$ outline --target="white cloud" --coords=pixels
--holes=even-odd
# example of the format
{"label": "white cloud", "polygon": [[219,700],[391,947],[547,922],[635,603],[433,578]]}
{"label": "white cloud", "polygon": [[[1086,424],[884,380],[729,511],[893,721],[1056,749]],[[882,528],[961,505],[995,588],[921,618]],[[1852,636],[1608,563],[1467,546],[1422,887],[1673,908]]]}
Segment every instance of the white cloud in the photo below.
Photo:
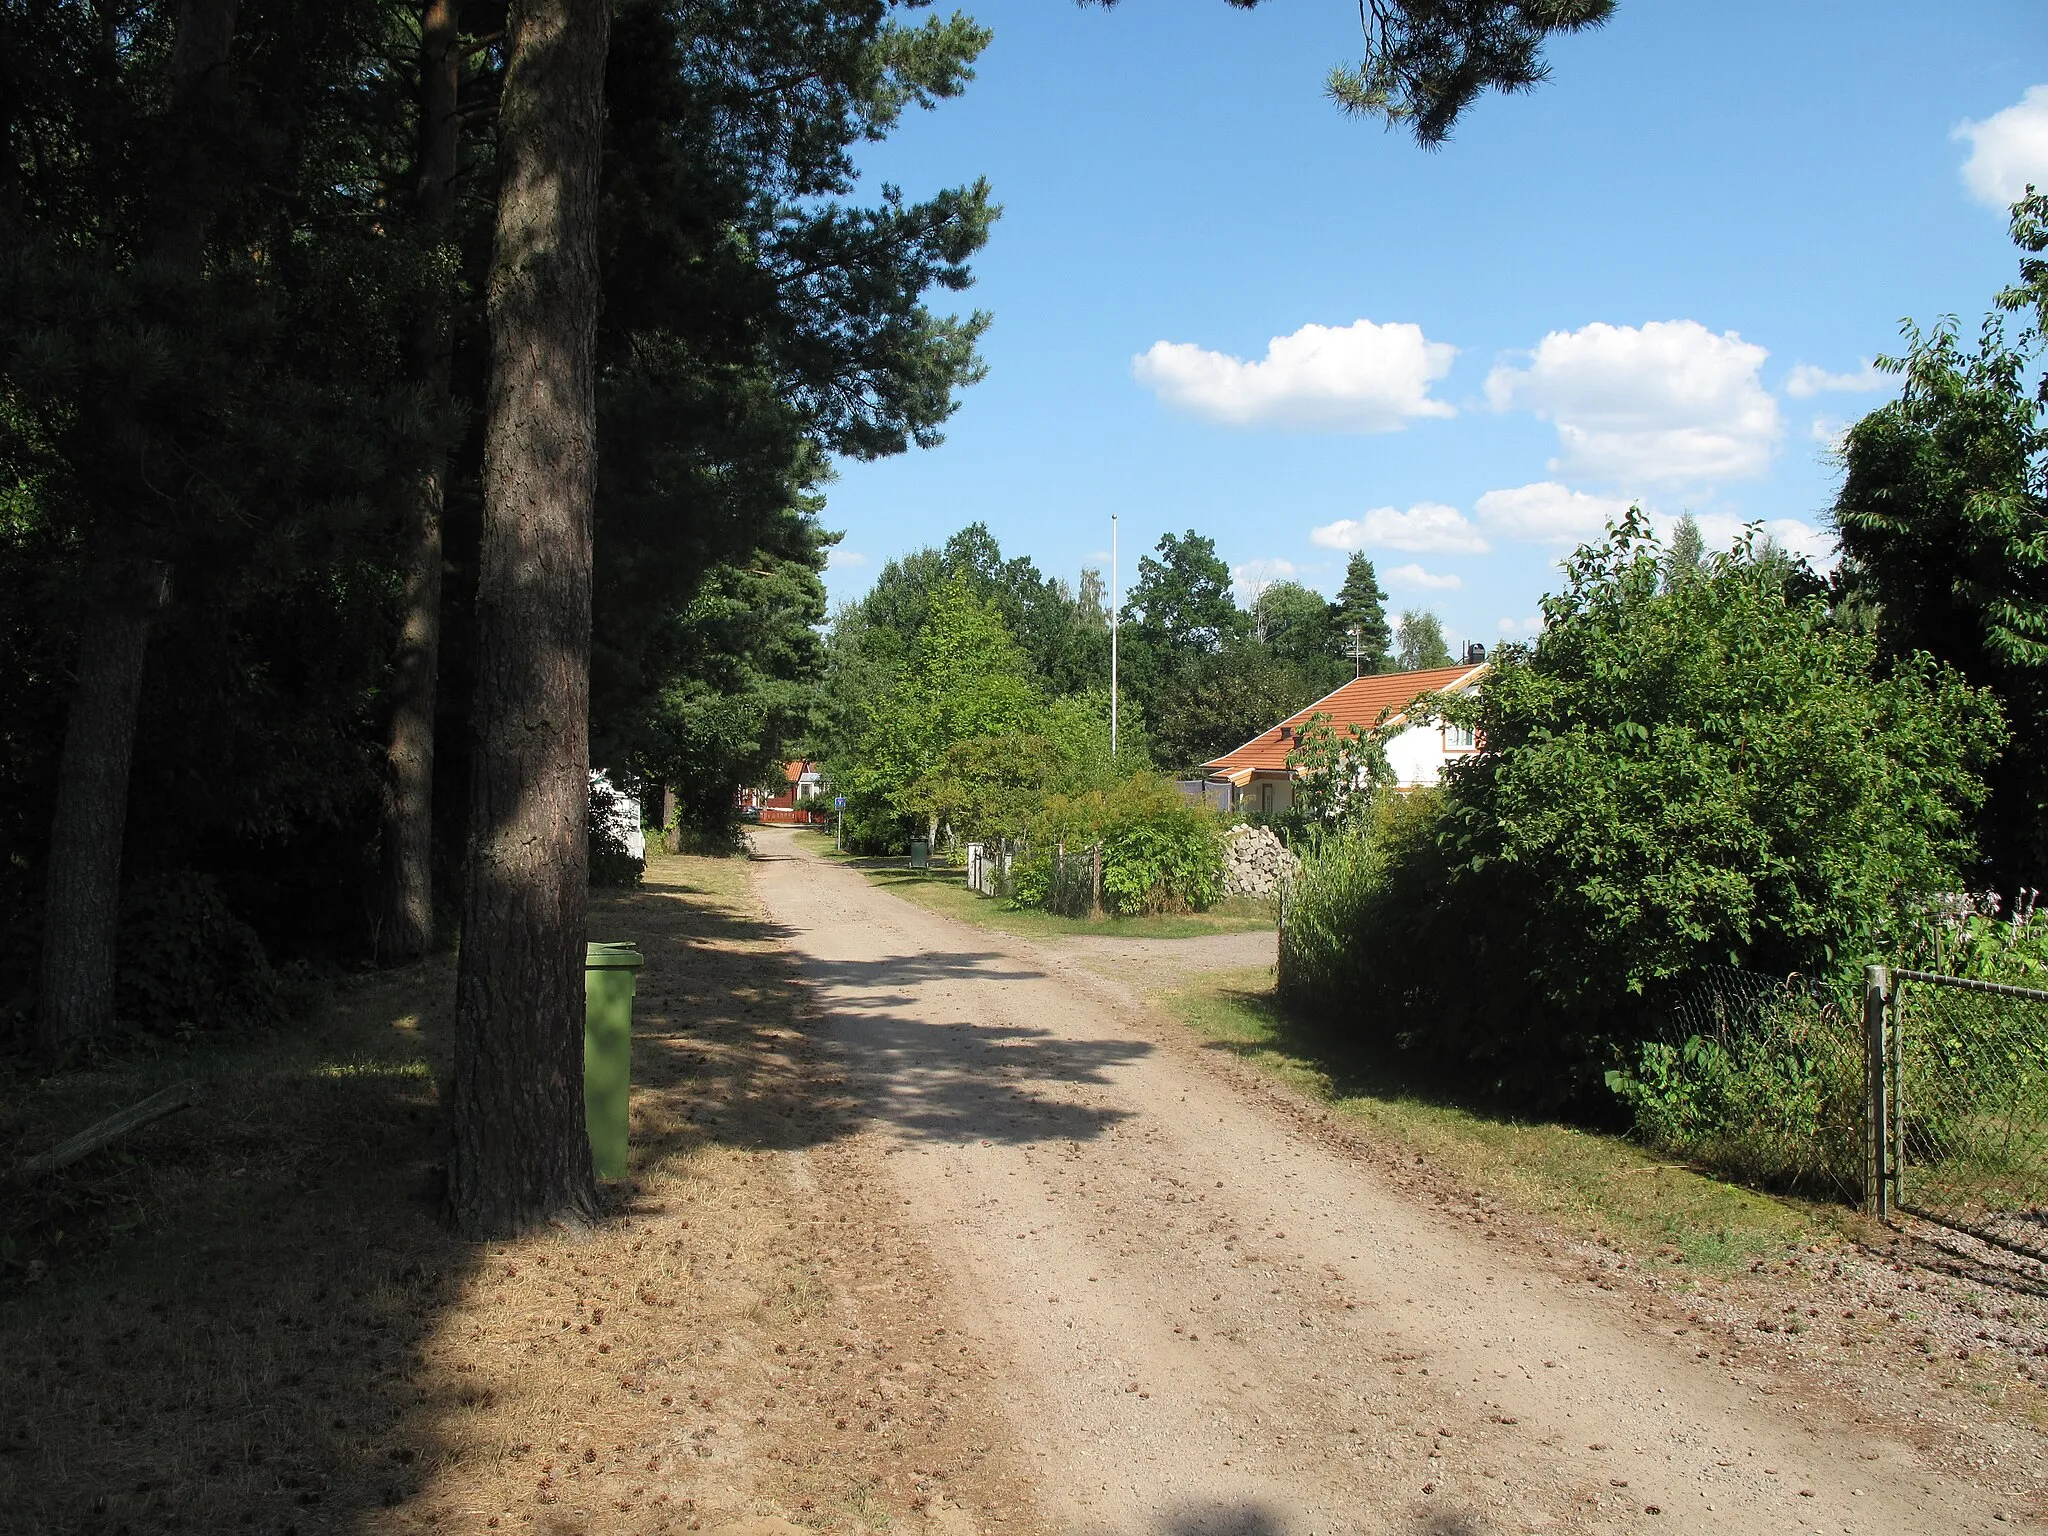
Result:
{"label": "white cloud", "polygon": [[[1762,535],[1823,570],[1833,565],[1836,559],[1835,538],[1830,532],[1797,519],[1764,519],[1761,524]],[[1705,548],[1710,551],[1723,551],[1733,547],[1748,525],[1748,521],[1735,513],[1694,513]],[[1656,519],[1659,536],[1668,539],[1671,520]]]}
{"label": "white cloud", "polygon": [[1509,489],[1493,490],[1480,496],[1474,507],[1483,526],[1497,536],[1516,541],[1551,544],[1575,544],[1600,535],[1608,523],[1622,516],[1631,504],[1627,499],[1598,496],[1575,490],[1552,480]]}
{"label": "white cloud", "polygon": [[1413,563],[1392,569],[1385,574],[1390,585],[1409,587],[1431,590],[1454,590],[1462,587],[1462,579],[1454,573],[1437,574],[1428,571],[1419,564]]}
{"label": "white cloud", "polygon": [[1863,393],[1884,390],[1893,384],[1895,377],[1877,368],[1873,362],[1866,360],[1857,372],[1838,374],[1807,364],[1796,365],[1785,380],[1785,392],[1793,398],[1806,399],[1824,392]]}
{"label": "white cloud", "polygon": [[1544,617],[1540,612],[1523,619],[1503,618],[1498,621],[1498,629],[1501,636],[1508,639],[1517,636],[1534,636],[1540,633],[1544,627]]}
{"label": "white cloud", "polygon": [[827,569],[853,569],[867,565],[867,556],[855,551],[833,548],[828,552]]}
{"label": "white cloud", "polygon": [[1524,367],[1497,365],[1486,380],[1486,396],[1494,409],[1524,408],[1555,424],[1563,454],[1548,466],[1559,474],[1608,482],[1706,482],[1762,475],[1781,431],[1776,399],[1762,386],[1758,373],[1769,352],[1731,332],[1717,335],[1694,320],[1675,320],[1634,327],[1595,322],[1575,331],[1546,334]]}
{"label": "white cloud", "polygon": [[2022,196],[2028,183],[2048,191],[2048,83],[2029,87],[2018,102],[1981,121],[1964,121],[1951,132],[1952,139],[1970,144],[1972,151],[1960,170],[1966,187],[1979,202],[2003,211]]}
{"label": "white cloud", "polygon": [[1405,513],[1389,506],[1371,509],[1360,519],[1345,519],[1311,529],[1311,542],[1322,547],[1353,551],[1376,546],[1417,554],[1485,554],[1489,547],[1485,539],[1459,509],[1439,503],[1423,502],[1410,507]]}
{"label": "white cloud", "polygon": [[1830,454],[1838,453],[1843,449],[1848,423],[1825,415],[1816,415],[1810,424],[1809,433],[1812,440],[1821,445]]}
{"label": "white cloud", "polygon": [[1427,340],[1419,326],[1409,323],[1378,324],[1362,319],[1345,328],[1308,324],[1290,335],[1271,339],[1264,360],[1249,361],[1187,343],[1160,341],[1132,360],[1133,376],[1171,406],[1224,424],[1374,433],[1399,430],[1412,418],[1454,416],[1453,406],[1429,396],[1430,385],[1449,370],[1457,348]]}

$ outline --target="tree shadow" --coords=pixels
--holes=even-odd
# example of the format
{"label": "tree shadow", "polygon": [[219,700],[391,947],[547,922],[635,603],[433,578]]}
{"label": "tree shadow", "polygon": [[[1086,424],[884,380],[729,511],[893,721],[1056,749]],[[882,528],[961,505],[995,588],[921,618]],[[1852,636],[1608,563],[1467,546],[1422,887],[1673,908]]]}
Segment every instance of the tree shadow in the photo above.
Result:
{"label": "tree shadow", "polygon": [[[1236,1501],[1206,1500],[1183,1503],[1170,1510],[1157,1528],[1161,1536],[1280,1536],[1297,1526],[1272,1504],[1258,1500]],[[1402,1528],[1418,1536],[1481,1536],[1485,1528],[1468,1514],[1454,1510],[1436,1510],[1424,1512]]]}
{"label": "tree shadow", "polygon": [[812,961],[803,968],[808,982],[831,993],[835,1024],[824,1045],[846,1073],[861,1112],[916,1140],[957,1143],[980,1140],[1020,1143],[1095,1139],[1129,1117],[1125,1110],[1075,1103],[1058,1089],[1106,1085],[1113,1069],[1152,1054],[1152,1045],[1124,1038],[1073,1039],[1039,1027],[960,1016],[935,1021],[909,1015],[913,1004],[929,1009],[953,987],[1044,980],[1044,974],[995,951],[968,951],[857,961]]}
{"label": "tree shadow", "polygon": [[0,1305],[0,1505],[19,1531],[330,1530],[412,1497],[429,1462],[437,1417],[465,1412],[459,1391],[422,1369],[430,1341],[482,1255],[448,1236],[439,1220],[436,1080],[443,1058],[453,967],[445,957],[345,989],[336,1006],[296,1035],[62,1078],[8,1127],[23,1144],[39,1145],[171,1076],[198,1075],[208,1086],[203,1104],[88,1159],[5,1212],[9,1233],[37,1241],[45,1269],[10,1274]]}

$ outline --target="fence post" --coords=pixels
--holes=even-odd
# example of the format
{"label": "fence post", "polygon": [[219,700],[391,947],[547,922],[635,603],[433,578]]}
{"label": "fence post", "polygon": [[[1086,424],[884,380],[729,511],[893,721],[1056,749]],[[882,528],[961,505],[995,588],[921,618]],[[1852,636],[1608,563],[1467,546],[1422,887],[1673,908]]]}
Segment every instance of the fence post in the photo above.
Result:
{"label": "fence post", "polygon": [[1886,1150],[1889,1121],[1886,1111],[1886,1018],[1889,980],[1885,966],[1873,963],[1865,971],[1863,1025],[1867,1081],[1865,1111],[1863,1204],[1865,1212],[1884,1220],[1891,1213]]}
{"label": "fence post", "polygon": [[1099,920],[1104,916],[1102,904],[1102,844],[1098,841],[1093,847],[1091,893],[1091,920]]}

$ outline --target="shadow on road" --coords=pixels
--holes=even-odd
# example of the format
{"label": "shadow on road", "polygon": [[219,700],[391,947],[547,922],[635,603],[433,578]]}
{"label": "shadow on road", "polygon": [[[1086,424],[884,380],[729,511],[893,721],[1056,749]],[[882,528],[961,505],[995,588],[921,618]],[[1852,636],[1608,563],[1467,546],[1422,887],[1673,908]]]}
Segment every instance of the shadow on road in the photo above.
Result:
{"label": "shadow on road", "polygon": [[[977,1018],[971,1000],[984,985],[1041,981],[1045,975],[995,951],[970,951],[807,963],[803,975],[834,1020],[822,1046],[844,1072],[859,1112],[917,1139],[951,1143],[982,1139],[1010,1143],[1093,1140],[1129,1116],[1126,1111],[1076,1102],[1071,1090],[1107,1084],[1112,1069],[1148,1055],[1153,1046],[1124,1038],[1072,1039],[1035,1026]],[[957,1015],[943,1006],[957,993]],[[915,1017],[914,1008],[937,1017]]]}

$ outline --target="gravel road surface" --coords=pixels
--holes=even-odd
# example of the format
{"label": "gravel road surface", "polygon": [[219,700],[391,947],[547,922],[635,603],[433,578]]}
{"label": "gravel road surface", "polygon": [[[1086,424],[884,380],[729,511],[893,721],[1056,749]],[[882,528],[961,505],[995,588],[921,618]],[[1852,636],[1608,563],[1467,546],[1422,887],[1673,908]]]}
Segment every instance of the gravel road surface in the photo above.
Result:
{"label": "gravel road surface", "polygon": [[1020,1452],[1036,1471],[1041,1520],[1077,1536],[1549,1532],[2008,1532],[2019,1518],[1996,1492],[1960,1483],[1842,1403],[1806,1402],[1700,1357],[1679,1310],[1649,1315],[1393,1188],[1314,1129],[1205,1064],[1198,1049],[1143,1009],[1140,990],[1179,969],[1257,964],[1270,954],[1270,934],[1177,941],[1024,941],[971,928],[899,900],[778,832],[762,831],[755,870],[759,895],[799,956],[865,1126],[907,1215],[950,1270],[961,1310],[1000,1357]]}

